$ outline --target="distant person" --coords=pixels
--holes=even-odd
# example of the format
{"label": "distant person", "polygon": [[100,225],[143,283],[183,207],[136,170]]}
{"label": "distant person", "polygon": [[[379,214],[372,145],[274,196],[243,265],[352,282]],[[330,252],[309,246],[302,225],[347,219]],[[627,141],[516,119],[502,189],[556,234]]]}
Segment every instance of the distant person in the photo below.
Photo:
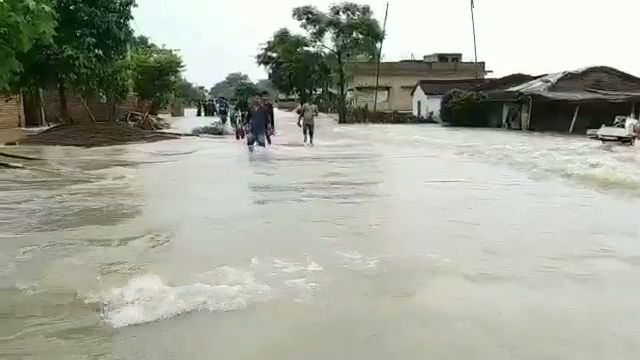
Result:
{"label": "distant person", "polygon": [[221,119],[222,125],[226,125],[227,120],[229,111],[229,107],[226,98],[222,97],[221,97],[218,103],[218,114]]}
{"label": "distant person", "polygon": [[201,101],[197,101],[196,105],[197,107],[197,115],[195,116],[200,117],[202,116],[202,103]]}
{"label": "distant person", "polygon": [[210,116],[216,116],[217,114],[217,109],[214,101],[212,99],[210,102]]}
{"label": "distant person", "polygon": [[247,134],[247,145],[250,152],[253,152],[256,141],[260,147],[266,147],[266,135],[269,134],[271,121],[269,108],[263,103],[261,96],[255,96],[253,103],[249,109],[245,121],[245,125],[248,125],[249,130]]}
{"label": "distant person", "polygon": [[313,145],[315,125],[315,118],[318,114],[318,110],[316,105],[311,104],[310,102],[305,102],[299,110],[299,116],[297,125],[303,129],[304,143],[306,144],[308,139],[310,145]]}
{"label": "distant person", "polygon": [[275,135],[275,122],[274,107],[269,97],[269,93],[265,91],[265,92],[262,93],[262,100],[265,105],[269,111],[270,121],[270,130],[266,135],[266,139],[268,144],[271,145],[272,143],[271,137]]}

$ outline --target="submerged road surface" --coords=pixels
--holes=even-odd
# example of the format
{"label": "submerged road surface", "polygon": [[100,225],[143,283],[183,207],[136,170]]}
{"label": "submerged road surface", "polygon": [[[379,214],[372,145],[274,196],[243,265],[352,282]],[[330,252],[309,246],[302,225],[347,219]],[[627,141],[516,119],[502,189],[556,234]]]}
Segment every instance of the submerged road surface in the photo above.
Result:
{"label": "submerged road surface", "polygon": [[[166,142],[91,149],[26,147],[10,150],[47,159],[28,163],[29,170],[0,170],[0,358],[5,359],[499,359],[633,359],[640,353],[640,235],[639,231],[640,147],[606,147],[582,138],[485,130],[449,129],[432,126],[338,126],[328,119],[318,121],[316,147],[303,147],[293,114],[279,112],[277,122],[280,131],[272,148],[249,155],[245,146],[231,138],[188,138]],[[175,124],[180,129],[206,124],[207,120],[190,117]]]}

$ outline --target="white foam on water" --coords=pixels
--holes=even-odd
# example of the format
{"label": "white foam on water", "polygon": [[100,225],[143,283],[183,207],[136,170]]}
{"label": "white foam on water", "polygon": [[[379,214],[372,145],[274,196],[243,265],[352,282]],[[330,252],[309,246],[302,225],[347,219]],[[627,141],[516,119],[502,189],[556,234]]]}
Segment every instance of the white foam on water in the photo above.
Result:
{"label": "white foam on water", "polygon": [[492,161],[505,162],[535,173],[545,173],[552,174],[590,185],[607,188],[613,187],[636,191],[640,191],[640,152],[637,146],[615,146],[607,148],[593,142],[582,141],[578,142],[571,138],[540,138],[534,137],[530,138],[531,142],[502,145],[470,144],[457,150],[459,154],[472,157],[478,157]]}
{"label": "white foam on water", "polygon": [[17,289],[24,292],[25,293],[29,296],[35,295],[43,292],[43,291],[40,286],[37,282],[27,282],[18,280],[15,285],[16,289]]}
{"label": "white foam on water", "polygon": [[[269,286],[257,283],[251,273],[239,271],[231,268],[221,268],[215,271],[201,276],[203,282],[172,286],[167,284],[158,276],[151,274],[131,279],[125,286],[111,289],[100,297],[103,305],[103,318],[107,323],[116,328],[143,324],[172,318],[184,314],[196,311],[224,312],[245,309],[253,303],[268,300],[271,290]],[[205,282],[214,279],[221,282],[211,284]]]}
{"label": "white foam on water", "polygon": [[344,267],[352,270],[363,271],[368,270],[372,270],[377,268],[379,263],[379,259],[375,257],[366,257],[359,253],[355,251],[340,251],[340,250],[335,253],[343,259]]}
{"label": "white foam on water", "polygon": [[288,273],[290,274],[302,272],[320,272],[324,270],[323,267],[311,259],[307,258],[306,263],[290,262],[286,260],[282,259],[274,259],[274,267],[280,271],[284,273]]}
{"label": "white foam on water", "polygon": [[320,284],[318,283],[312,282],[305,278],[298,278],[284,281],[285,286],[295,293],[294,302],[310,302],[314,296],[314,292],[320,288]]}

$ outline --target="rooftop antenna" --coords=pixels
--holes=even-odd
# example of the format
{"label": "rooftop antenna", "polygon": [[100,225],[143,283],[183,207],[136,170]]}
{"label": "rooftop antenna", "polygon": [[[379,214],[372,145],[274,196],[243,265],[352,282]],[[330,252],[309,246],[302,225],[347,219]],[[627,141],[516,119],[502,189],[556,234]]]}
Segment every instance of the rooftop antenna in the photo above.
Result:
{"label": "rooftop antenna", "polygon": [[375,85],[373,112],[377,112],[378,92],[381,61],[382,49],[383,43],[386,36],[386,25],[388,16],[389,2],[387,2],[386,7],[384,20],[383,27],[383,37],[381,41],[379,50],[378,55],[378,59],[376,75],[376,87]]}

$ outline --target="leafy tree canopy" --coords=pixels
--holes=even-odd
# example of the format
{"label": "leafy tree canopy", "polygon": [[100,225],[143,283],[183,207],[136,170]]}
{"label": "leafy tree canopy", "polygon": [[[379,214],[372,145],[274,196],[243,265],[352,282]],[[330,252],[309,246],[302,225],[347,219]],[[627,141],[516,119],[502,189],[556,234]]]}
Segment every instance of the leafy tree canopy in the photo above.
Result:
{"label": "leafy tree canopy", "polygon": [[311,47],[312,42],[303,36],[293,34],[287,29],[281,29],[274,34],[273,38],[269,40],[257,56],[257,63],[268,69],[270,79],[273,84],[280,92],[290,95],[297,94],[305,102],[313,92],[328,82],[330,72],[324,58],[324,54]]}
{"label": "leafy tree canopy", "polygon": [[28,67],[25,72],[26,80],[33,80],[43,87],[52,83],[69,84],[82,91],[92,90],[98,87],[98,79],[104,76],[104,71],[126,54],[133,33],[129,23],[132,18],[132,9],[135,4],[134,0],[56,0],[54,7],[58,23],[51,43],[39,43],[23,56]]}
{"label": "leafy tree canopy", "polygon": [[224,80],[219,82],[212,87],[209,93],[210,96],[215,97],[220,97],[231,98],[235,96],[236,90],[237,87],[248,83],[252,83],[248,75],[238,72],[228,74]]}
{"label": "leafy tree canopy", "polygon": [[343,123],[346,119],[346,87],[347,79],[345,71],[345,63],[361,58],[374,60],[377,55],[377,48],[383,38],[383,33],[378,21],[373,16],[373,12],[369,6],[346,2],[341,4],[331,6],[327,12],[323,12],[310,5],[300,7],[293,9],[293,18],[299,22],[301,26],[308,34],[308,38],[312,43],[335,57],[335,64],[332,71],[337,75],[337,83],[339,90],[338,105],[339,121]]}
{"label": "leafy tree canopy", "polygon": [[2,0],[0,4],[0,91],[6,91],[13,76],[23,68],[22,64],[18,58],[30,49],[38,41],[45,43],[51,40],[55,23],[55,13],[48,0]]}
{"label": "leafy tree canopy", "polygon": [[133,77],[133,89],[141,99],[150,103],[150,112],[155,114],[172,100],[173,95],[182,79],[181,74],[183,67],[183,62],[180,56],[173,51],[168,49],[140,48],[133,51],[131,57],[131,62]]}

